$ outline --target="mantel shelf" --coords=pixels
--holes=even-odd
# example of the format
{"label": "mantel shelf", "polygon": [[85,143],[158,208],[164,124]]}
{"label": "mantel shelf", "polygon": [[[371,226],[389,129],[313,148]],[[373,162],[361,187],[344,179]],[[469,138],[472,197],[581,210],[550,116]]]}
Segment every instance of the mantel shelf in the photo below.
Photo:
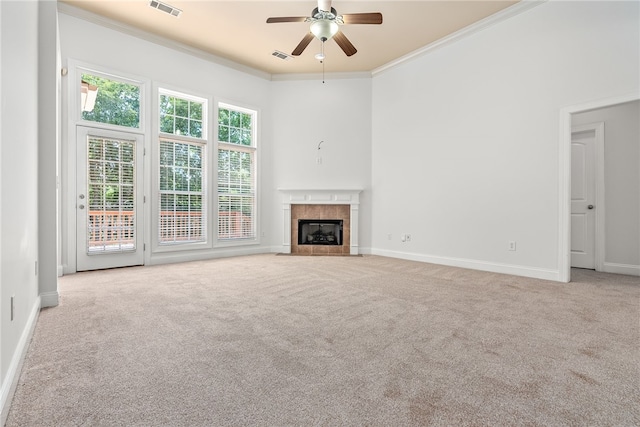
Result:
{"label": "mantel shelf", "polygon": [[279,189],[283,194],[283,203],[288,204],[344,204],[359,205],[359,196],[362,190],[358,189]]}

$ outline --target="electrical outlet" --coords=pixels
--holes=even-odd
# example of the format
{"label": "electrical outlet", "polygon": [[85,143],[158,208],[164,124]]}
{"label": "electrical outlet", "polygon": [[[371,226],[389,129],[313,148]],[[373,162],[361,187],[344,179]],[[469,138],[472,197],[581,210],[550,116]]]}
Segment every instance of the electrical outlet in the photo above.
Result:
{"label": "electrical outlet", "polygon": [[401,237],[401,242],[406,242],[406,234],[402,234]]}
{"label": "electrical outlet", "polygon": [[411,242],[411,234],[406,234],[405,238],[407,242]]}
{"label": "electrical outlet", "polygon": [[516,251],[516,241],[509,241],[508,246],[508,250],[511,251]]}

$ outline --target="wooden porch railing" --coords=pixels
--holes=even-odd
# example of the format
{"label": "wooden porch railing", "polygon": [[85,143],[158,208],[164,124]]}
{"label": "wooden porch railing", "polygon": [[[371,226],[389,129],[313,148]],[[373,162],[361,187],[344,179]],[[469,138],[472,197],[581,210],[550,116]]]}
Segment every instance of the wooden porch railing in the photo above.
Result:
{"label": "wooden porch railing", "polygon": [[134,215],[133,211],[98,211],[94,210],[88,212],[88,245],[90,249],[92,247],[128,244],[134,244],[135,230]]}
{"label": "wooden porch railing", "polygon": [[[134,211],[119,211],[111,210],[107,211],[91,210],[88,217],[89,247],[116,244],[133,244],[135,236]],[[184,212],[160,211],[159,236],[161,242],[200,241],[206,237],[202,235],[202,214],[198,212]],[[218,215],[218,231],[221,239],[253,237],[253,233],[251,217],[238,212],[220,211]]]}

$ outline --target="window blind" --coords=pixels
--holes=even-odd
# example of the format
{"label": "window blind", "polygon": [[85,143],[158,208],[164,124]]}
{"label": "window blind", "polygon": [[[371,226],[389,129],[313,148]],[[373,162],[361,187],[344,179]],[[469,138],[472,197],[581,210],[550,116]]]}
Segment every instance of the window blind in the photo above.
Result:
{"label": "window blind", "polygon": [[218,212],[219,216],[218,231],[218,237],[222,239],[255,238],[254,216],[255,196],[255,186],[253,153],[230,149],[219,149],[218,154]]}
{"label": "window blind", "polygon": [[206,217],[204,190],[205,184],[203,162],[205,155],[205,147],[202,143],[178,141],[174,141],[167,139],[160,139],[160,146],[159,213],[159,244],[166,244],[200,242],[206,240]]}

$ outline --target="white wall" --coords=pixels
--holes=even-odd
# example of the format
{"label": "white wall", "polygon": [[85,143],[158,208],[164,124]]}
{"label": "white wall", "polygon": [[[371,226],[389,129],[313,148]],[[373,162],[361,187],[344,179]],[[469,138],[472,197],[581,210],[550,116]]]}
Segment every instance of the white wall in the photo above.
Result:
{"label": "white wall", "polygon": [[[273,146],[267,161],[272,165],[272,175],[269,183],[272,190],[264,196],[275,202],[271,208],[276,214],[271,227],[275,245],[282,245],[282,195],[276,189],[360,189],[359,238],[360,253],[367,252],[371,246],[371,120],[371,78],[339,78],[328,75],[323,84],[321,78],[309,80],[274,81],[271,85],[271,100],[273,136]],[[318,155],[322,160],[320,165],[317,161]]]}
{"label": "white wall", "polygon": [[[5,343],[1,323],[0,325],[0,418],[0,425],[4,425],[6,417],[5,410],[5,405],[10,406],[7,402],[11,400],[7,378],[2,368],[4,357],[5,348],[9,348],[9,343]],[[4,111],[5,107],[1,100],[4,100],[3,91],[3,78],[2,63],[6,60],[3,48],[3,33],[1,25],[0,28],[0,165],[2,165],[2,148],[4,139],[2,131]],[[5,300],[4,293],[4,282],[2,278],[3,266],[2,245],[0,244],[0,318],[4,324],[4,316],[7,309],[3,310]],[[2,191],[3,175],[0,169],[0,243],[3,240],[2,224],[2,213],[3,209],[2,196]],[[3,10],[2,4],[0,4],[0,23],[2,23]]]}
{"label": "white wall", "polygon": [[[132,75],[146,79],[152,84],[204,97],[213,97],[214,102],[221,100],[259,110],[261,133],[258,137],[259,154],[270,151],[270,140],[269,81],[262,77],[235,70],[195,55],[148,41],[138,37],[81,19],[66,13],[60,13],[59,18],[62,66],[69,67],[69,60],[78,61],[125,76]],[[75,142],[70,134],[74,126],[67,127],[67,79],[63,79],[63,114],[62,121],[65,125],[62,130],[62,186],[63,190],[62,211],[63,222],[62,233],[62,261],[65,265],[65,272],[75,270],[67,267],[74,264],[74,230],[66,219],[75,214],[72,200],[68,198],[75,190],[71,187],[75,165],[69,164],[69,152],[75,149]],[[223,248],[156,253],[147,252],[145,263],[149,264],[180,261],[255,252],[269,252],[270,241],[263,240],[260,244],[235,248]],[[151,160],[156,152],[152,140],[152,134],[148,129],[144,138],[148,154],[145,166],[146,194],[152,197],[149,190],[152,173]],[[269,176],[271,165],[265,162],[260,162],[258,179],[261,183],[263,175]],[[260,207],[261,216],[260,231],[270,222],[270,212]],[[156,233],[148,220],[145,229],[147,248],[151,248],[149,236]],[[145,99],[150,102],[152,89]],[[213,146],[208,152],[213,157]]]}
{"label": "white wall", "polygon": [[[374,76],[373,87],[373,245],[374,253],[558,280],[559,204],[559,112],[564,106],[638,91],[639,23],[637,2],[552,2],[541,5],[472,36]],[[412,242],[402,243],[399,239],[400,233],[411,233]],[[507,251],[509,241],[517,242],[516,251]]]}
{"label": "white wall", "polygon": [[[1,422],[5,421],[11,388],[19,373],[18,368],[29,334],[37,316],[40,303],[38,295],[38,280],[35,269],[38,253],[38,194],[37,190],[38,176],[38,109],[38,2],[2,1],[0,5],[0,61],[2,68],[0,84],[1,98],[0,114],[2,125],[0,132],[1,155],[0,180],[0,255],[0,324],[0,394]],[[13,295],[15,308],[13,321],[11,319],[11,299]]]}
{"label": "white wall", "polygon": [[59,156],[59,139],[60,119],[59,110],[60,74],[56,1],[38,2],[39,9],[38,32],[38,67],[39,71],[38,92],[38,128],[39,132],[38,161],[38,207],[39,211],[38,224],[39,251],[38,256],[39,290],[43,307],[56,306],[59,299],[57,286],[58,264],[58,243],[57,238],[58,210],[57,201],[58,197],[57,180]]}
{"label": "white wall", "polygon": [[604,176],[605,182],[605,269],[620,266],[635,267],[640,275],[640,100],[572,115],[572,125],[577,125],[604,122],[605,158]]}

